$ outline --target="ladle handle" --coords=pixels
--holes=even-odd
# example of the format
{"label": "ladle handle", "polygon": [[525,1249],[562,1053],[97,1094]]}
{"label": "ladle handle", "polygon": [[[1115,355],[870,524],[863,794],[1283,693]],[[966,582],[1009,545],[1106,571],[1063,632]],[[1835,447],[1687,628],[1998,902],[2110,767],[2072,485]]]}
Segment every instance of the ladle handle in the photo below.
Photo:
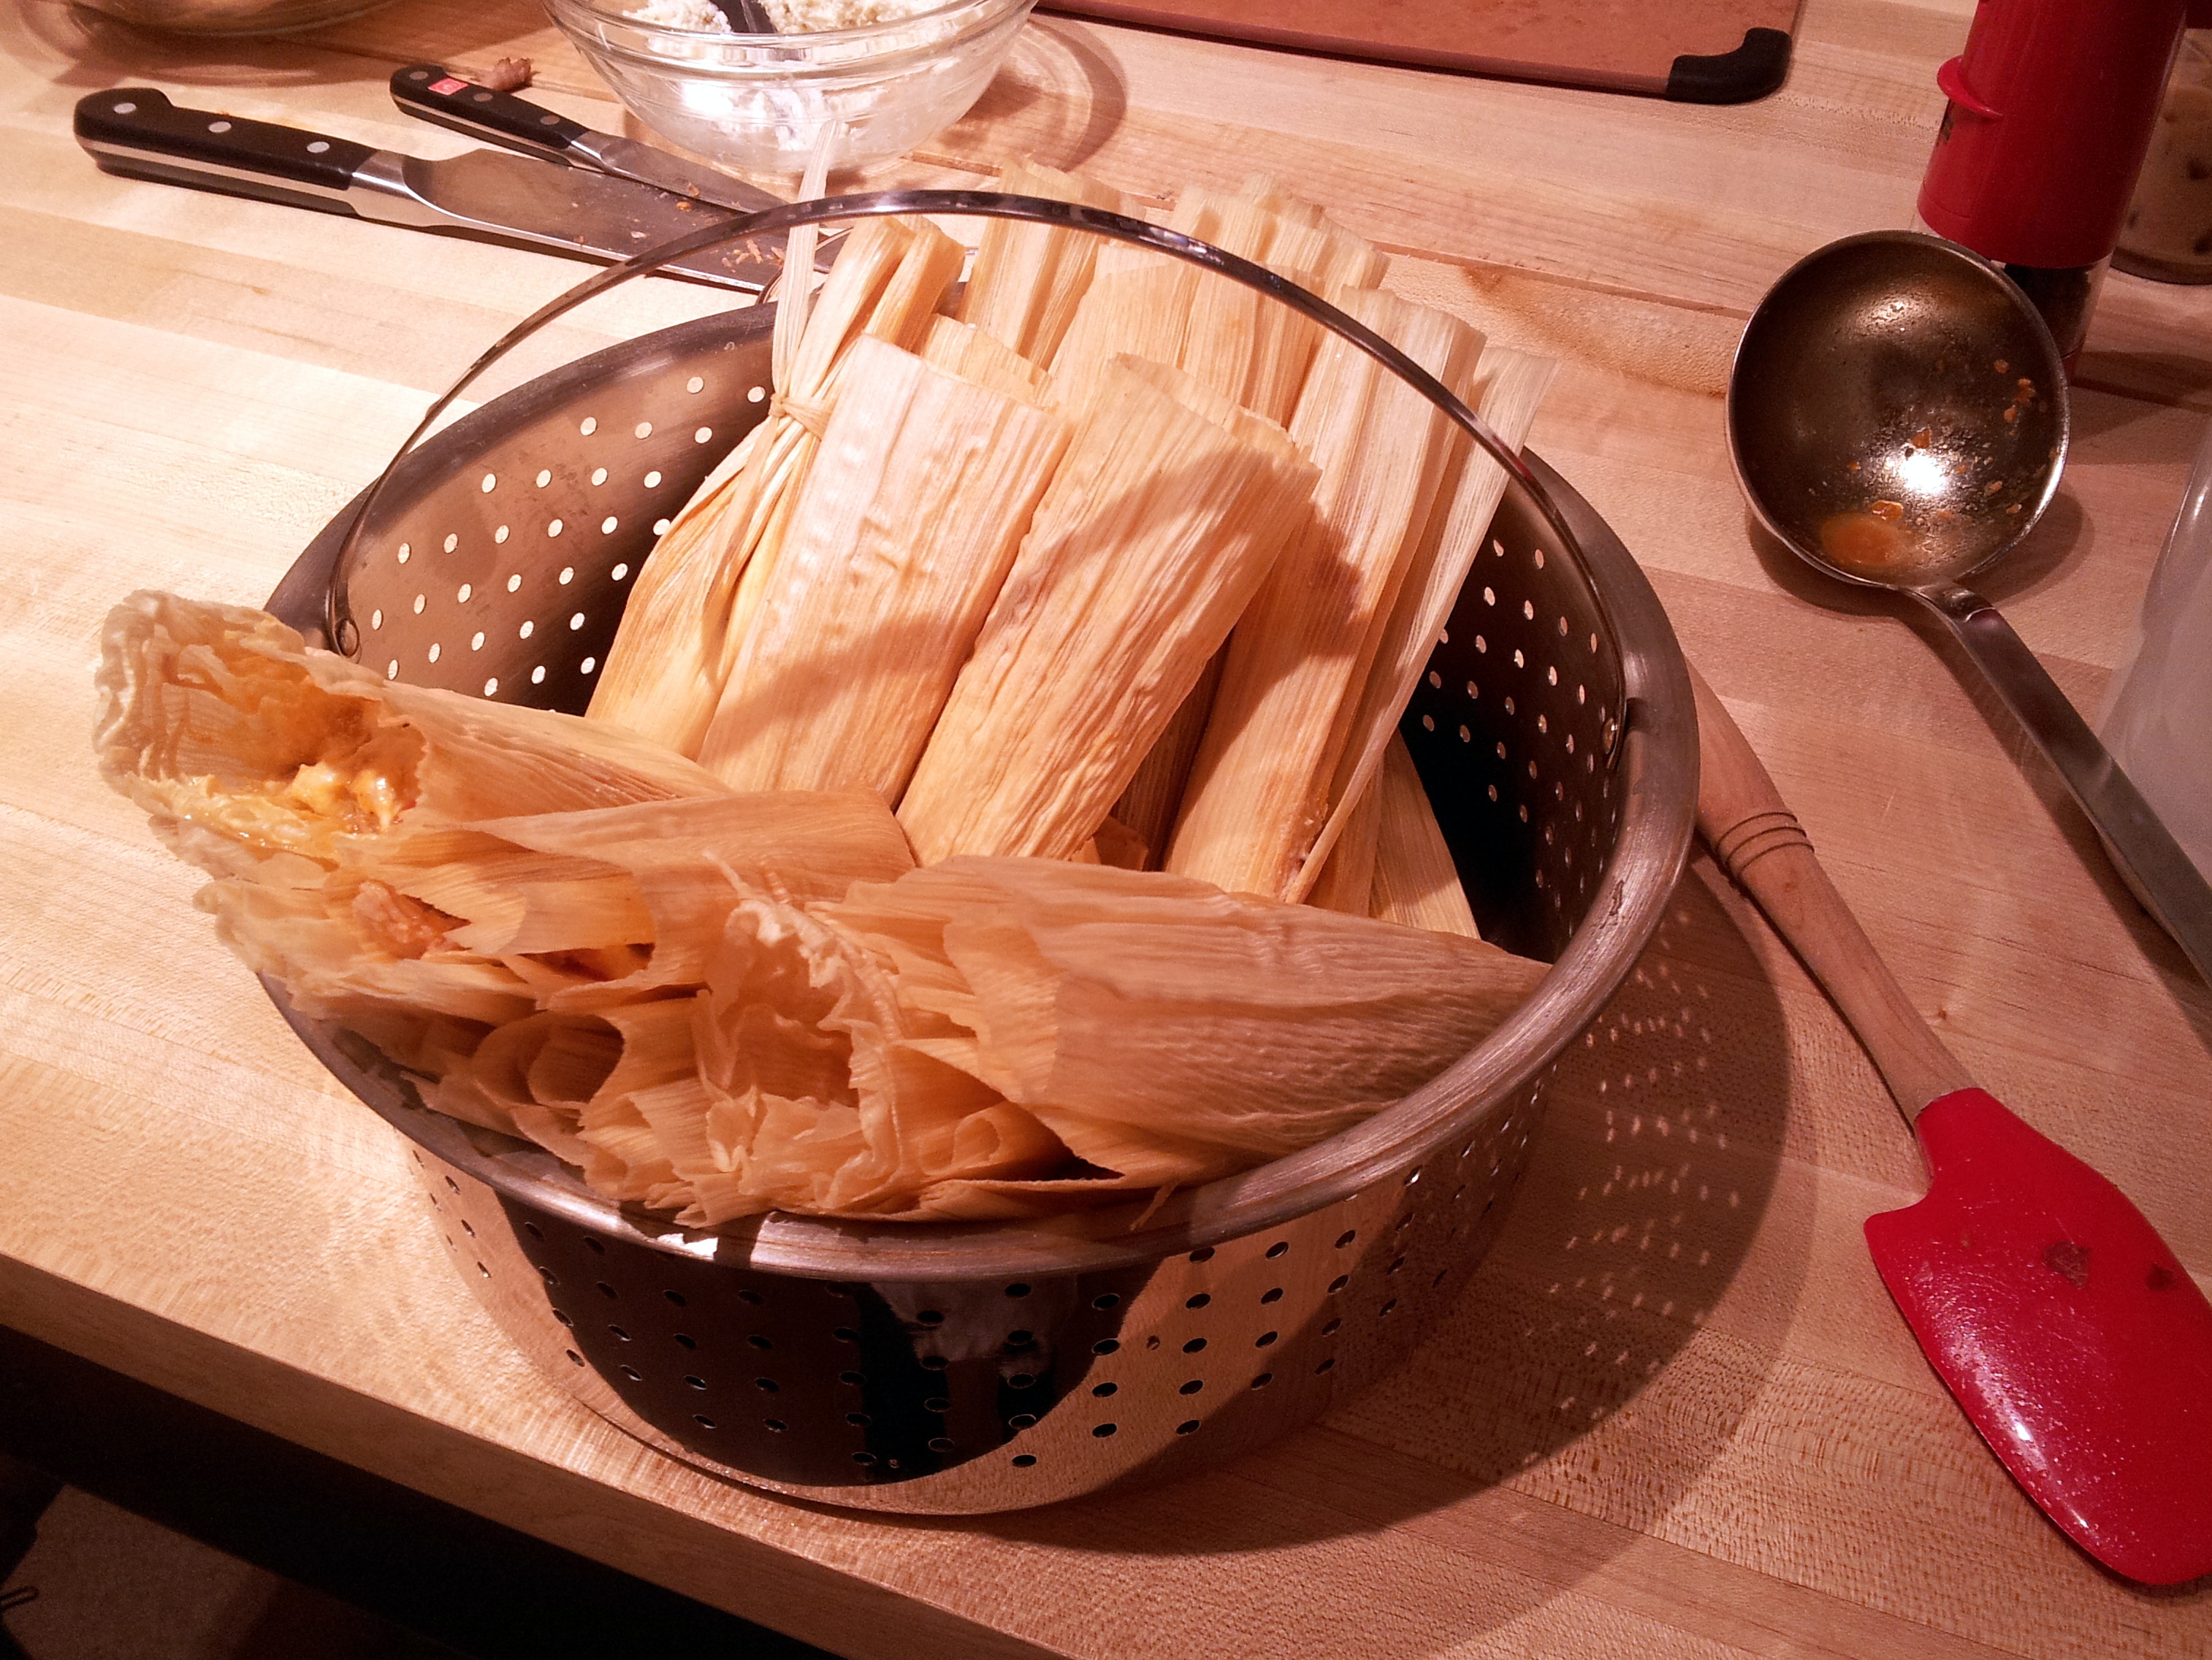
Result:
{"label": "ladle handle", "polygon": [[1740,729],[1693,666],[1689,669],[1699,724],[1700,768],[1697,827],[1726,872],[1751,897],[1835,1003],[1873,1061],[1909,1123],[1929,1101],[1972,1084],[1966,1069],[1937,1039],[1899,984],[1819,863],[1808,838]]}
{"label": "ladle handle", "polygon": [[1998,695],[2046,754],[2096,829],[2130,886],[2204,978],[2212,981],[2212,886],[2209,886],[2141,793],[2036,658],[1990,603],[1968,589],[1950,585],[1911,591],[1943,620]]}

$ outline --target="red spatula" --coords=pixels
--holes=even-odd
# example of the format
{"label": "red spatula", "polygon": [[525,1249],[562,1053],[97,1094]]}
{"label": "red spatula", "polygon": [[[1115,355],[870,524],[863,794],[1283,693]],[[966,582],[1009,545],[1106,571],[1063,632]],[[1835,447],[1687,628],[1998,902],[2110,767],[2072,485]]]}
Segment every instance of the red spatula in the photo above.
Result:
{"label": "red spatula", "polygon": [[1978,1087],[1917,1015],[1824,874],[1805,834],[1731,717],[1692,669],[1702,742],[1698,826],[1722,865],[1759,906],[1852,1027],[1917,1136],[1930,1175],[1929,1194],[1917,1205],[1869,1217],[1864,1227],[1875,1265],[1935,1370],[2028,1496],[2089,1554],[2119,1573],[2154,1585],[2212,1574],[2212,1306],[2145,1218],[2111,1182],[2031,1128]]}

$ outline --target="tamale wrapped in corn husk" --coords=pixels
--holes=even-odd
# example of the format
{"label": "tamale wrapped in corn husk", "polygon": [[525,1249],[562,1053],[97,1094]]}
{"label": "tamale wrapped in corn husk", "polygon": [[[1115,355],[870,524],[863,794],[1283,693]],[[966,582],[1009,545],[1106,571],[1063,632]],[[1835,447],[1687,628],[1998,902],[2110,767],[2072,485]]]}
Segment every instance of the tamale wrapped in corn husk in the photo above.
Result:
{"label": "tamale wrapped in corn husk", "polygon": [[1358,1121],[1425,1081],[1483,1038],[1534,989],[1545,966],[1470,940],[1237,895],[1178,877],[1039,860],[959,858],[881,885],[858,884],[844,900],[814,912],[889,963],[899,1000],[942,1018],[942,1034],[913,1040],[1033,1114],[1085,1162],[1144,1186],[1195,1182],[1303,1148]]}
{"label": "tamale wrapped in corn husk", "polygon": [[1476,924],[1449,849],[1403,738],[1394,734],[1385,748],[1382,764],[1371,791],[1379,806],[1369,912],[1376,918],[1414,927],[1480,938]]}
{"label": "tamale wrapped in corn husk", "polygon": [[775,345],[776,392],[767,415],[677,518],[641,569],[591,701],[590,718],[628,727],[686,755],[698,752],[763,580],[833,399],[836,367],[853,342],[865,334],[904,347],[921,343],[935,306],[964,257],[957,245],[927,223],[872,218],[852,231],[819,294],[812,297],[802,330],[783,326],[797,310],[780,313]]}
{"label": "tamale wrapped in corn husk", "polygon": [[853,346],[840,371],[841,393],[700,752],[702,763],[736,790],[869,788],[894,802],[902,791],[1066,445],[1067,424],[1059,415],[980,386],[878,341],[866,338]]}
{"label": "tamale wrapped in corn husk", "polygon": [[[1318,869],[1311,859],[1326,857],[1340,829],[1336,817],[1369,787],[1402,712],[1482,549],[1488,526],[1507,484],[1504,470],[1468,440],[1455,437],[1455,458],[1382,631],[1330,786],[1331,820],[1317,839],[1306,875]],[[1486,350],[1475,374],[1474,395],[1468,400],[1506,444],[1518,450],[1558,366],[1553,360],[1507,348]]]}
{"label": "tamale wrapped in corn husk", "polygon": [[993,336],[969,324],[939,315],[933,317],[920,353],[924,361],[1000,393],[1030,403],[1042,403],[1048,401],[1048,377],[1044,371]]}
{"label": "tamale wrapped in corn husk", "polygon": [[[1237,626],[1164,867],[1230,889],[1286,899],[1300,896],[1308,857],[1329,815],[1331,785],[1370,665],[1444,476],[1458,429],[1408,385],[1342,338],[1323,342],[1303,392],[1291,433],[1321,465],[1314,519],[1285,552]],[[1341,305],[1452,387],[1467,387],[1481,337],[1461,321],[1376,290],[1340,293]]]}
{"label": "tamale wrapped in corn husk", "polygon": [[219,875],[252,875],[267,860],[300,858],[300,880],[319,880],[349,841],[415,824],[454,824],[501,814],[547,812],[729,792],[698,766],[621,730],[573,717],[392,682],[341,657],[307,647],[299,634],[265,613],[141,591],[110,612],[96,682],[103,700],[94,742],[103,777],[148,812],[157,832],[182,856]]}
{"label": "tamale wrapped in corn husk", "polygon": [[[986,221],[958,314],[960,320],[994,337],[1040,366],[1051,364],[1091,278],[1103,239],[1091,232],[1063,229],[1034,222],[995,218]],[[1000,192],[1070,202],[1133,215],[1133,204],[1114,189],[1023,159],[1003,167],[996,185]]]}
{"label": "tamale wrapped in corn husk", "polygon": [[1098,395],[1109,365],[1120,355],[1173,366],[1182,354],[1200,272],[1194,266],[1163,255],[1142,254],[1133,262],[1100,270],[1086,291],[1076,317],[1054,360],[1050,383],[1052,394],[1071,414],[1085,411]]}
{"label": "tamale wrapped in corn husk", "polygon": [[924,863],[962,851],[1072,857],[1091,838],[1289,538],[1306,522],[1313,471],[1282,431],[1171,369],[1123,358],[1108,368],[1100,394],[1084,417],[900,803],[900,821]]}
{"label": "tamale wrapped in corn husk", "polygon": [[1191,765],[1195,757],[1226,657],[1226,646],[1214,654],[1137,769],[1112,814],[1146,850],[1143,869],[1158,869],[1164,857]]}

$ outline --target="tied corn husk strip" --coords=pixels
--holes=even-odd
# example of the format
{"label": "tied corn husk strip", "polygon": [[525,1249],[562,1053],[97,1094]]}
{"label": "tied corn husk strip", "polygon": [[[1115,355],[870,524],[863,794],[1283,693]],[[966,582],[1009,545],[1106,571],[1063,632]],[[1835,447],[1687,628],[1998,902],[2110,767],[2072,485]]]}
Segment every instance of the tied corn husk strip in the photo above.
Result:
{"label": "tied corn husk strip", "polygon": [[1379,919],[1423,929],[1479,938],[1477,925],[1449,847],[1403,737],[1394,735],[1385,749],[1382,765],[1371,791],[1380,803],[1369,913]]}
{"label": "tied corn husk strip", "polygon": [[837,366],[854,340],[868,334],[903,347],[920,343],[935,306],[964,257],[957,245],[929,226],[883,219],[866,221],[849,233],[826,281],[806,308],[804,330],[784,326],[798,308],[780,312],[775,342],[776,392],[767,414],[677,517],[640,571],[589,708],[590,718],[627,727],[684,754],[696,754],[710,723],[762,579],[830,410]]}
{"label": "tied corn husk strip", "polygon": [[840,395],[700,753],[702,763],[736,790],[871,788],[891,802],[902,791],[1068,439],[1060,416],[969,382],[876,339],[855,342],[840,370]]}
{"label": "tied corn husk strip", "polygon": [[[1294,899],[1332,804],[1329,793],[1376,652],[1445,474],[1458,431],[1417,392],[1343,339],[1334,336],[1319,348],[1291,433],[1322,465],[1314,521],[1285,553],[1237,626],[1164,867],[1236,891]],[[1482,338],[1461,321],[1379,291],[1348,291],[1337,296],[1344,309],[1385,336],[1454,390],[1467,391]]]}
{"label": "tied corn husk strip", "polygon": [[[1455,433],[1455,461],[1383,630],[1330,786],[1331,819],[1317,839],[1301,881],[1312,875],[1337,839],[1346,803],[1358,801],[1380,770],[1384,750],[1486,543],[1486,533],[1508,483],[1504,469],[1469,441]],[[1518,451],[1559,365],[1553,360],[1499,347],[1485,351],[1475,373],[1472,404],[1508,445]]]}
{"label": "tied corn husk strip", "polygon": [[[1091,233],[997,218],[986,221],[958,313],[959,320],[996,339],[1038,366],[1052,363],[1091,278],[1103,239]],[[996,187],[1002,192],[1079,203],[1133,216],[1135,206],[1115,190],[1024,159],[1002,167]]]}
{"label": "tied corn husk strip", "polygon": [[924,863],[960,852],[1073,857],[1095,833],[1289,539],[1305,521],[1314,473],[1280,428],[1241,410],[1175,370],[1124,359],[1109,367],[1098,399],[1083,420],[899,805],[900,820]]}
{"label": "tied corn husk strip", "polygon": [[462,823],[496,815],[556,811],[728,792],[696,765],[619,730],[568,716],[389,681],[343,657],[308,647],[299,634],[265,613],[143,591],[112,610],[103,633],[96,749],[103,777],[149,814],[158,834],[183,857],[218,875],[252,875],[273,859],[272,877],[318,880],[349,845],[416,826]]}

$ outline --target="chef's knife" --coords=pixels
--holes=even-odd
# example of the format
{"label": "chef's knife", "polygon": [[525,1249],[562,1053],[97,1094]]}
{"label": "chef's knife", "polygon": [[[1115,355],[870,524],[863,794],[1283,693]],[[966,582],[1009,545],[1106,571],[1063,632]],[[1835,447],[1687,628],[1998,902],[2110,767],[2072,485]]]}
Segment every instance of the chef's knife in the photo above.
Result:
{"label": "chef's knife", "polygon": [[[79,142],[106,171],[425,229],[473,233],[599,260],[619,261],[697,229],[724,209],[601,173],[488,150],[434,161],[299,129],[178,106],[153,88],[123,88],[88,95],[76,106],[74,130]],[[666,271],[757,294],[781,276],[783,238],[777,234],[699,251],[669,264]]]}

